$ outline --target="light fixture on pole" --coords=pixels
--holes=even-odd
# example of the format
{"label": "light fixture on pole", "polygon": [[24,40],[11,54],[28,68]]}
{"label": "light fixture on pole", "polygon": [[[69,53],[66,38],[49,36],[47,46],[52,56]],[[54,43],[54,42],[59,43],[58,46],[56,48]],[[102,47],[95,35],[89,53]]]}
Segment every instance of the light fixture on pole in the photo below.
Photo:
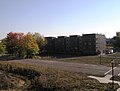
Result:
{"label": "light fixture on pole", "polygon": [[112,68],[112,88],[114,91],[114,60],[111,60]]}

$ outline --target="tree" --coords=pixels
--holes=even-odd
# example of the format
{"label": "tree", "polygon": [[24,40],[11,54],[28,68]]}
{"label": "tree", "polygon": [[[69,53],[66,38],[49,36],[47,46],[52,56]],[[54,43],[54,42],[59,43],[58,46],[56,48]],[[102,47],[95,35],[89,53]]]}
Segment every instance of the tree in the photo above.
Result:
{"label": "tree", "polygon": [[7,34],[6,43],[6,48],[9,54],[12,54],[19,57],[27,57],[27,58],[35,56],[37,53],[38,55],[39,49],[39,48],[34,38],[33,39],[33,35],[30,33],[29,33],[25,35],[22,33],[15,33],[11,32]]}
{"label": "tree", "polygon": [[24,48],[23,47],[23,42],[22,42],[24,35],[24,33],[15,33],[11,32],[7,34],[6,45],[7,52],[10,54],[12,54],[16,56],[19,56],[20,57],[22,53]]}
{"label": "tree", "polygon": [[113,47],[116,49],[114,50],[120,51],[120,37],[114,36],[113,39]]}
{"label": "tree", "polygon": [[39,48],[37,44],[34,39],[32,34],[28,33],[28,34],[24,36],[23,40],[23,44],[26,52],[27,58],[30,58],[34,56],[39,53]]}
{"label": "tree", "polygon": [[40,48],[39,53],[40,53],[44,51],[44,48],[47,42],[46,41],[43,36],[40,35],[40,33],[36,33],[34,34],[33,35],[33,36],[35,40],[35,42],[38,44],[39,50]]}
{"label": "tree", "polygon": [[1,41],[0,44],[0,54],[5,52],[5,47]]}
{"label": "tree", "polygon": [[3,38],[5,39],[2,39],[0,44],[1,46],[1,50],[0,48],[1,52],[2,53],[6,53],[6,48],[7,38]]}

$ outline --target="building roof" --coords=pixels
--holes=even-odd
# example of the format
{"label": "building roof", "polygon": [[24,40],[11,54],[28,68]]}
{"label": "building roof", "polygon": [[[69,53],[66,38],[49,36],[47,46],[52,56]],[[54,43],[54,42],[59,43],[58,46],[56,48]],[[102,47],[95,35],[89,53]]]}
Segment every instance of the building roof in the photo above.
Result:
{"label": "building roof", "polygon": [[80,37],[80,35],[71,35],[68,37]]}
{"label": "building roof", "polygon": [[66,38],[68,36],[58,36],[58,38]]}

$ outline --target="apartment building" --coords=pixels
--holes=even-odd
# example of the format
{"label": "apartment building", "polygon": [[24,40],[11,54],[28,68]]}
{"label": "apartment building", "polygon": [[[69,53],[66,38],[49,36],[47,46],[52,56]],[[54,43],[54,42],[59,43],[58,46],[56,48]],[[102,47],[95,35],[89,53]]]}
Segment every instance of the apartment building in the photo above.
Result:
{"label": "apartment building", "polygon": [[79,36],[78,41],[78,47],[79,51],[78,49],[79,53],[80,54],[82,55],[82,49],[83,45],[82,40],[82,36]]}
{"label": "apartment building", "polygon": [[95,55],[96,54],[105,52],[106,48],[106,39],[105,35],[99,34],[83,34],[82,39],[82,45],[83,43],[82,47],[83,45],[82,49],[83,55]]}
{"label": "apartment building", "polygon": [[47,42],[45,49],[47,52],[48,53],[54,53],[55,51],[55,39],[57,38],[53,37],[45,37],[45,39]]}
{"label": "apartment building", "polygon": [[69,37],[65,36],[58,36],[57,38],[53,37],[47,37],[46,39],[48,42],[46,48],[47,46],[46,50],[50,53],[55,53],[68,54],[72,54],[87,55],[94,55],[96,54],[105,52],[106,48],[106,40],[105,35],[99,34],[83,34],[82,36],[78,35],[70,35]]}
{"label": "apartment building", "polygon": [[70,35],[70,52],[74,54],[74,53],[79,54],[81,54],[82,40],[81,41],[82,37],[79,35]]}
{"label": "apartment building", "polygon": [[65,53],[66,51],[66,38],[68,37],[64,36],[57,36],[59,37],[55,39],[55,52],[58,53]]}
{"label": "apartment building", "polygon": [[68,53],[69,55],[70,51],[70,37],[66,37],[65,40],[66,45],[65,43],[66,47],[66,50],[65,48],[66,53]]}

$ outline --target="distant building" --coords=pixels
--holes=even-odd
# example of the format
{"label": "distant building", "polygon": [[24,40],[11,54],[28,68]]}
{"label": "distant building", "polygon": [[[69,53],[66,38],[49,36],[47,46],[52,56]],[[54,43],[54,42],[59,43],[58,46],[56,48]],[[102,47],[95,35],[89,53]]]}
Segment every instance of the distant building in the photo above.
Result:
{"label": "distant building", "polygon": [[99,34],[83,34],[82,36],[78,35],[70,35],[69,37],[65,36],[58,36],[57,38],[53,37],[45,37],[46,41],[47,39],[46,51],[49,53],[53,53],[57,54],[55,53],[60,54],[58,53],[63,54],[73,54],[77,55],[75,54],[84,55],[94,55],[105,52],[106,48],[106,40],[105,35]]}
{"label": "distant building", "polygon": [[81,53],[82,43],[81,36],[79,35],[70,35],[70,52],[73,53],[81,54],[80,51]]}
{"label": "distant building", "polygon": [[78,41],[78,45],[79,49],[78,47],[79,51],[79,54],[82,54],[82,49],[83,51],[82,47],[83,49],[82,37],[83,36],[79,36]]}
{"label": "distant building", "polygon": [[55,39],[55,52],[58,53],[65,53],[66,51],[66,38],[68,37],[64,36],[57,36],[59,37]]}
{"label": "distant building", "polygon": [[47,44],[45,48],[48,54],[49,53],[54,53],[55,51],[55,39],[57,38],[53,37],[45,37],[45,39],[47,42]]}
{"label": "distant building", "polygon": [[83,55],[93,55],[103,52],[105,52],[106,48],[106,39],[105,35],[99,34],[83,34],[82,39],[83,48],[82,52],[83,50]]}
{"label": "distant building", "polygon": [[66,37],[65,40],[66,45],[65,43],[66,47],[65,45],[66,48],[65,51],[66,49],[66,53],[70,53],[70,37]]}

